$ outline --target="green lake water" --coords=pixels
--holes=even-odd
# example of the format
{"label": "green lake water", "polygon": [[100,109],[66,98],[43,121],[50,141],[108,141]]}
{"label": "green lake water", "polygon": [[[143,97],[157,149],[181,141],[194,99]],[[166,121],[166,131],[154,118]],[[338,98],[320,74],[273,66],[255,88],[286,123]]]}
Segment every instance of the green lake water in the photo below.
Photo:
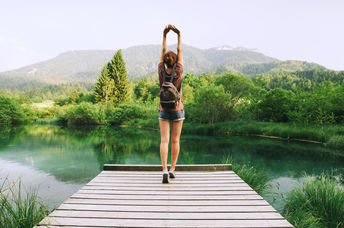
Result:
{"label": "green lake water", "polygon": [[[59,205],[93,178],[101,171],[104,163],[135,164],[160,164],[159,146],[160,142],[160,136],[158,131],[133,128],[107,127],[66,127],[51,125],[29,125],[13,127],[0,126],[0,185],[6,178],[11,181],[20,179],[26,189],[38,189],[39,196],[53,208]],[[318,175],[322,172],[336,169],[343,172],[344,162],[344,151],[332,150],[317,144],[293,142],[271,139],[252,137],[226,136],[217,137],[213,136],[198,136],[181,134],[181,149],[178,164],[209,164],[222,163],[229,156],[241,163],[249,163],[256,167],[264,169],[268,175],[271,186],[270,194],[263,195],[265,199],[280,211],[283,206],[283,199],[288,191],[298,184],[309,175]]]}

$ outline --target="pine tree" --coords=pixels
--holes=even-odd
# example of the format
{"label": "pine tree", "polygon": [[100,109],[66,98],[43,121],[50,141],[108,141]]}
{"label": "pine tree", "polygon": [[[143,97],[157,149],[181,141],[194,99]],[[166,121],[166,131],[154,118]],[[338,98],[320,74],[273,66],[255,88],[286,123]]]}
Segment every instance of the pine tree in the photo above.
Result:
{"label": "pine tree", "polygon": [[105,64],[102,70],[102,72],[99,78],[94,90],[95,100],[96,102],[100,102],[103,104],[108,104],[108,103],[111,99],[113,94],[114,84],[113,80],[110,77],[109,72],[110,64],[108,63],[109,64]]}
{"label": "pine tree", "polygon": [[71,104],[75,104],[79,98],[78,92],[74,90],[73,91],[69,98]]}
{"label": "pine tree", "polygon": [[113,101],[114,101],[116,105],[126,100],[127,98],[129,86],[127,79],[127,74],[124,60],[123,59],[121,50],[118,50],[114,56],[110,63],[110,78],[113,79],[115,87],[112,96]]}
{"label": "pine tree", "polygon": [[125,63],[123,59],[121,50],[118,50],[110,62],[104,66],[101,74],[95,87],[94,91],[96,102],[100,102],[107,105],[110,100],[115,104],[118,104],[126,100],[128,96],[129,85],[127,79],[127,74],[125,66]]}

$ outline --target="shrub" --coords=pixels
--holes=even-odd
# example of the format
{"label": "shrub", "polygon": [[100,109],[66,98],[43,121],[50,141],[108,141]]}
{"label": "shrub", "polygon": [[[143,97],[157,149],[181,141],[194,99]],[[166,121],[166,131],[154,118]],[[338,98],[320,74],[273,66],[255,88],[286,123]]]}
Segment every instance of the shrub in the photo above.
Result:
{"label": "shrub", "polygon": [[59,120],[65,123],[70,124],[74,124],[78,125],[85,124],[105,124],[105,111],[101,104],[95,104],[84,102],[81,103],[76,105],[74,105],[70,106],[67,110],[65,114],[59,117]]}
{"label": "shrub", "polygon": [[270,90],[270,91],[265,94],[261,103],[259,103],[259,109],[262,113],[260,115],[261,119],[266,121],[283,122],[287,122],[288,120],[288,112],[291,110],[292,104],[293,93],[292,92],[277,88],[277,89]]}
{"label": "shrub", "polygon": [[344,136],[342,135],[334,135],[330,137],[327,143],[330,148],[335,148],[339,149],[340,148],[344,148]]}
{"label": "shrub", "polygon": [[0,123],[10,124],[14,124],[23,122],[26,120],[24,111],[22,107],[20,105],[15,99],[7,97],[0,95]]}
{"label": "shrub", "polygon": [[231,95],[227,93],[226,94],[222,85],[218,86],[211,84],[208,85],[203,87],[199,89],[196,93],[194,98],[194,102],[188,106],[188,110],[190,119],[195,122],[212,124],[216,122],[227,120],[231,118],[230,103]]}
{"label": "shrub", "polygon": [[286,199],[286,204],[283,210],[286,218],[289,221],[297,227],[344,227],[344,192],[343,187],[339,185],[335,179],[327,175],[323,174],[319,177],[304,181],[301,186],[294,189],[289,193]]}
{"label": "shrub", "polygon": [[157,108],[154,106],[135,104],[123,104],[116,108],[109,110],[107,110],[107,119],[108,123],[113,124],[120,124],[127,121],[132,121],[136,119],[150,119],[157,118]]}

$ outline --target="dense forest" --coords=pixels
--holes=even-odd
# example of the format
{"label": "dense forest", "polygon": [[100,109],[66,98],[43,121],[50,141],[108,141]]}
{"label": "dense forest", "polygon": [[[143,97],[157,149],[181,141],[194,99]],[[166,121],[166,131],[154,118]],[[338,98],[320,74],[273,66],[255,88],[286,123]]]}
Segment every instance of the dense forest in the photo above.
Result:
{"label": "dense forest", "polygon": [[[186,73],[183,79],[183,91],[185,104],[189,121],[199,123],[212,123],[220,121],[249,120],[281,122],[313,123],[317,124],[334,123],[344,123],[344,72],[321,69],[309,70],[311,71],[279,72],[259,75],[250,79],[244,75],[225,73],[217,75],[207,74],[197,75]],[[75,82],[61,85],[49,85],[42,88],[38,88],[25,91],[1,92],[1,98],[20,105],[16,108],[29,109],[31,103],[43,102],[45,100],[54,100],[56,108],[84,102],[96,103],[94,92],[95,84]],[[130,80],[128,84],[128,97],[123,104],[141,104],[155,108],[159,101],[159,86],[156,74],[150,77],[145,77],[140,80]],[[6,118],[2,118],[0,122],[6,122]],[[5,106],[1,106],[2,113]],[[115,107],[119,105],[118,101]]]}

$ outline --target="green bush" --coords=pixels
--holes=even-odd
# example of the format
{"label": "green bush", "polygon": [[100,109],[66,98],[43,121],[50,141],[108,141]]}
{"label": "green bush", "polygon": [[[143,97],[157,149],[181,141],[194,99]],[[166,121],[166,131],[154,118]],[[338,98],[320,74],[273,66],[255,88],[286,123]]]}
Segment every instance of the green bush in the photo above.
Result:
{"label": "green bush", "polygon": [[293,94],[292,92],[277,88],[278,89],[275,89],[271,90],[264,95],[262,100],[259,104],[259,109],[261,112],[260,116],[261,120],[267,121],[282,122],[287,122],[288,120],[288,113],[291,109],[292,105],[292,100]]}
{"label": "green bush", "polygon": [[14,98],[10,98],[2,95],[0,95],[0,123],[5,124],[15,124],[24,122],[26,120],[26,116],[25,115],[24,110],[20,105]]}
{"label": "green bush", "polygon": [[335,148],[339,149],[340,148],[344,148],[344,135],[334,135],[330,137],[327,143],[327,145],[331,148]]}
{"label": "green bush", "polygon": [[131,121],[139,119],[145,120],[148,119],[152,119],[156,118],[157,119],[158,114],[157,109],[158,108],[152,105],[134,104],[123,104],[118,107],[110,110],[108,109],[106,113],[108,123],[113,124],[121,124],[124,122]]}
{"label": "green bush", "polygon": [[296,90],[295,95],[293,98],[293,107],[289,113],[289,117],[290,121],[301,123],[313,123],[321,125],[326,124],[341,123],[344,119],[344,87],[341,85],[326,81],[308,91],[305,91],[300,89]]}
{"label": "green bush", "polygon": [[159,81],[153,82],[149,82],[147,78],[145,77],[144,77],[135,85],[133,91],[136,98],[137,99],[142,101],[143,102],[153,102],[155,98],[159,97],[160,91]]}
{"label": "green bush", "polygon": [[69,124],[74,124],[78,125],[85,124],[105,124],[105,111],[102,105],[100,104],[94,104],[86,102],[82,102],[82,103],[74,105],[69,106],[69,107],[66,111],[66,113],[61,116],[59,116],[59,120],[62,122]]}
{"label": "green bush", "polygon": [[79,93],[78,96],[77,103],[88,102],[95,103],[95,97],[94,93]]}
{"label": "green bush", "polygon": [[343,186],[340,186],[335,179],[327,175],[323,174],[319,177],[304,181],[301,186],[294,189],[289,193],[286,199],[286,204],[283,210],[283,213],[288,221],[297,227],[327,227],[331,228],[344,227],[344,193]]}
{"label": "green bush", "polygon": [[222,85],[218,86],[211,84],[208,85],[203,87],[199,89],[196,93],[194,98],[194,102],[188,105],[188,118],[194,122],[212,124],[216,122],[227,120],[231,119],[230,103],[231,95],[227,93],[226,94]]}

